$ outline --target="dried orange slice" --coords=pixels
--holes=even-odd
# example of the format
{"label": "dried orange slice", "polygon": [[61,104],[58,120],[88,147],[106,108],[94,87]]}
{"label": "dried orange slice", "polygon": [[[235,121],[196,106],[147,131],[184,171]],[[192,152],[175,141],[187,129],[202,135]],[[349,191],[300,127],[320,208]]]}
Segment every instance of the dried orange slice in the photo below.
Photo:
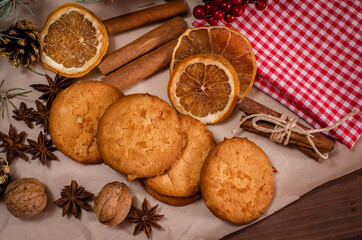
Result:
{"label": "dried orange slice", "polygon": [[68,3],[56,8],[48,17],[44,26],[40,34],[41,50],[41,60],[44,66],[55,72],[67,77],[79,77],[85,75],[99,63],[107,50],[108,44],[108,37],[105,27],[100,19],[91,11],[77,4]]}
{"label": "dried orange slice", "polygon": [[235,107],[240,91],[239,81],[236,72],[230,63],[223,57],[219,55],[209,54],[197,54],[186,58],[177,65],[172,74],[168,86],[168,94],[171,102],[178,112],[195,118],[206,124],[211,124],[219,122],[223,120],[229,116]]}
{"label": "dried orange slice", "polygon": [[179,37],[178,42],[173,52],[170,68],[171,73],[178,64],[186,57],[197,54],[210,53],[221,55],[231,63],[237,73],[240,83],[240,98],[242,98],[249,92],[253,85],[257,69],[256,62],[252,47],[250,43],[246,37],[240,33],[224,26],[212,26],[210,27],[202,27],[189,29]]}

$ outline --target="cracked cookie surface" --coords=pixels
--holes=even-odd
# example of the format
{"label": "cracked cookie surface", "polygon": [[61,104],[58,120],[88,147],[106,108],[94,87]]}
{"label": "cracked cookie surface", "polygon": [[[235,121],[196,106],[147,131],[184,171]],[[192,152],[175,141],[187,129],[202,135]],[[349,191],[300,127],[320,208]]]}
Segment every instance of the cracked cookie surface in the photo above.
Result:
{"label": "cracked cookie surface", "polygon": [[160,174],[170,167],[178,157],[183,146],[183,135],[180,121],[175,110],[166,102],[158,97],[147,94],[133,94],[121,98],[109,107],[104,114],[100,121],[97,135],[98,149],[105,163],[117,171],[126,174],[129,181],[138,178],[150,177]]}
{"label": "cracked cookie surface", "polygon": [[202,196],[206,205],[214,215],[226,221],[234,223],[243,223],[251,221],[260,216],[268,207],[273,197],[274,189],[273,170],[270,162],[264,151],[254,143],[245,138],[239,138],[235,137],[230,139],[226,139],[217,145],[211,150],[202,167],[200,185]]}
{"label": "cracked cookie surface", "polygon": [[194,118],[186,115],[180,115],[180,117],[182,128],[185,138],[185,145],[179,157],[171,167],[163,174],[151,178],[143,179],[144,185],[156,192],[162,195],[166,195],[172,197],[190,197],[196,194],[200,191],[199,185],[201,168],[209,152],[215,145],[212,132],[208,130],[205,124]]}
{"label": "cracked cookie surface", "polygon": [[79,162],[86,163],[98,163],[102,161],[97,147],[96,134],[99,121],[105,111],[111,104],[124,95],[119,89],[103,82],[93,81],[85,81],[83,82],[75,83],[66,89],[60,92],[54,101],[50,110],[49,123],[49,129],[52,140],[56,147],[64,154],[70,158]]}

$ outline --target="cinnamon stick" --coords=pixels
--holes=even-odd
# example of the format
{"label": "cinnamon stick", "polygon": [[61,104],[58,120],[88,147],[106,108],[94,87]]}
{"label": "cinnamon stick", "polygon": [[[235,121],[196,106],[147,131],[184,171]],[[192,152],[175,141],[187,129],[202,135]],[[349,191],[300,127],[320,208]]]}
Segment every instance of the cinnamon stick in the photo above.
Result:
{"label": "cinnamon stick", "polygon": [[174,39],[158,48],[138,58],[124,66],[111,73],[105,77],[100,80],[102,80],[121,89],[123,89],[136,82],[147,77],[160,70],[168,66],[170,63],[173,50],[177,43],[177,39]]}
{"label": "cinnamon stick", "polygon": [[103,22],[109,35],[111,34],[142,26],[154,22],[170,18],[179,15],[186,13],[188,9],[186,3],[182,0],[174,1],[164,4],[152,7],[123,15],[105,20]]}
{"label": "cinnamon stick", "polygon": [[[245,97],[239,105],[239,109],[243,112],[248,115],[255,114],[265,114],[280,118],[281,114],[249,98]],[[292,146],[297,148],[310,157],[318,161],[321,158],[314,151],[312,147],[305,136],[292,132],[290,138],[288,145]],[[313,133],[314,138],[313,136],[312,140],[320,152],[325,153],[329,152],[333,149],[335,142],[334,140],[320,133]],[[241,127],[246,130],[268,137],[270,137],[271,133],[263,133],[256,130],[253,126],[251,120],[247,120]],[[258,125],[267,128],[274,129],[276,125],[269,123],[263,122],[259,122]],[[306,130],[311,129],[299,123],[296,124]]]}
{"label": "cinnamon stick", "polygon": [[178,16],[164,23],[130,43],[119,49],[111,53],[104,57],[98,66],[101,72],[105,75],[126,64],[152,50],[180,36],[187,28],[186,24],[182,18]]}

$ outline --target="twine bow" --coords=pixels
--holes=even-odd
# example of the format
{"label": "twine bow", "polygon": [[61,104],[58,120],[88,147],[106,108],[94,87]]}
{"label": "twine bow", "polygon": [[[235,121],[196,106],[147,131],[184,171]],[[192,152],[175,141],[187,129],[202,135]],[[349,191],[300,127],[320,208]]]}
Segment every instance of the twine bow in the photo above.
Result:
{"label": "twine bow", "polygon": [[[317,148],[311,138],[315,136],[311,134],[321,132],[328,131],[335,128],[343,123],[349,118],[353,116],[359,112],[359,109],[355,108],[352,112],[337,122],[327,127],[320,129],[314,129],[306,130],[301,127],[297,125],[297,120],[294,118],[286,114],[282,114],[280,118],[272,116],[265,114],[254,114],[247,116],[241,120],[238,126],[231,132],[235,133],[237,129],[241,127],[242,124],[251,119],[253,127],[258,131],[271,134],[270,137],[271,140],[286,145],[288,144],[292,132],[296,133],[300,135],[304,135],[313,149],[321,158],[326,159],[328,158],[328,154],[322,154]],[[263,127],[257,124],[260,121],[262,121],[275,124],[275,128],[273,129]]]}

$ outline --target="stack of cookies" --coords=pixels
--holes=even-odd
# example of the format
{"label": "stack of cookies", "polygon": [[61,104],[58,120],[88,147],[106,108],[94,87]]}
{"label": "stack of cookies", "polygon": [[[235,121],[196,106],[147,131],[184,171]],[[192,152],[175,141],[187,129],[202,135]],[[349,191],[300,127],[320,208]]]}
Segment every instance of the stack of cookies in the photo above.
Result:
{"label": "stack of cookies", "polygon": [[260,216],[268,207],[273,197],[274,188],[272,167],[266,155],[259,147],[249,140],[240,138],[225,139],[217,145],[214,140],[213,135],[203,123],[189,116],[178,114],[172,106],[158,97],[147,94],[134,94],[126,96],[118,89],[103,82],[88,81],[73,84],[57,96],[50,111],[49,121],[51,138],[58,149],[70,158],[83,163],[96,163],[103,162],[118,172],[126,174],[129,181],[133,180],[138,178],[147,192],[155,198],[167,204],[178,206],[189,204],[202,197],[206,205],[214,215],[226,221],[234,223],[242,223],[250,221]]}
{"label": "stack of cookies", "polygon": [[157,199],[165,203],[178,206],[188,204],[196,200],[201,197],[200,192],[200,174],[202,166],[209,152],[215,145],[212,133],[207,129],[206,125],[191,117],[186,115],[180,115],[181,125],[185,138],[185,145],[181,152],[181,154],[171,167],[162,174],[160,174],[154,177],[142,179],[141,182],[148,193]]}
{"label": "stack of cookies", "polygon": [[88,81],[74,84],[67,89],[61,92],[54,102],[50,115],[50,133],[55,145],[67,156],[77,161],[85,163],[97,163],[102,161],[117,171],[126,174],[128,181],[139,178],[147,191],[156,198],[171,205],[184,205],[200,198],[200,174],[203,163],[209,152],[215,144],[212,133],[199,121],[189,116],[177,114],[173,107],[158,97],[147,94],[136,94],[124,96],[121,91],[103,82]]}

